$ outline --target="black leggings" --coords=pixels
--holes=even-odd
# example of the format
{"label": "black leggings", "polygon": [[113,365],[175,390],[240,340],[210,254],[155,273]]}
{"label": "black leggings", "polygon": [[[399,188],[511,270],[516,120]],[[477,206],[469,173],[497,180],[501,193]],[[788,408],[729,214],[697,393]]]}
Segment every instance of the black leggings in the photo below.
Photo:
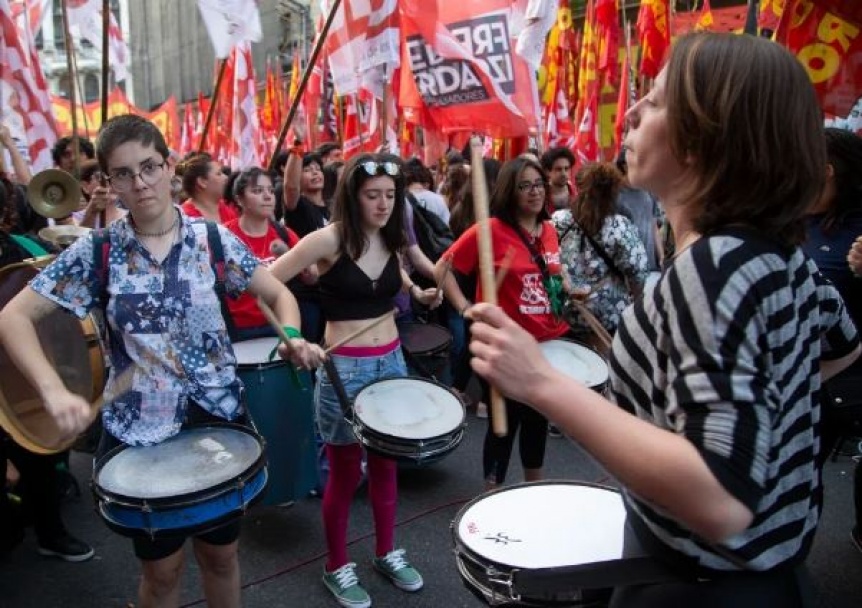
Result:
{"label": "black leggings", "polygon": [[[548,423],[547,419],[527,405],[510,399],[505,399],[508,422],[508,434],[503,437],[497,437],[493,431],[493,409],[489,407],[488,426],[483,448],[483,470],[485,480],[500,484],[504,483],[514,443],[514,438],[520,427],[519,448],[522,466],[526,469],[537,469],[543,467],[547,439]],[[490,390],[487,382],[480,380],[482,388],[483,399],[490,407]]]}

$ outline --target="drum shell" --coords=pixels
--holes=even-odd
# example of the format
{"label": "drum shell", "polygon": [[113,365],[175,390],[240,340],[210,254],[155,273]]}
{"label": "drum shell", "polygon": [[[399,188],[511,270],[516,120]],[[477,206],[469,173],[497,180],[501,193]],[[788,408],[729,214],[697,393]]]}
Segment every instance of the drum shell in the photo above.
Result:
{"label": "drum shell", "polygon": [[[559,485],[584,487],[616,494],[616,489],[592,483],[576,482],[543,481],[519,484],[484,494],[464,505],[456,515],[450,527],[459,574],[465,586],[479,598],[492,605],[561,606],[605,606],[615,586],[678,580],[677,576],[659,561],[646,553],[627,524],[623,524],[624,545],[620,557],[611,560],[533,569],[517,567],[491,559],[468,546],[459,535],[462,520],[476,504],[494,495],[509,491],[528,490],[534,487]],[[576,504],[565,511],[573,517],[581,516]],[[561,534],[559,530],[549,529],[548,534]]]}
{"label": "drum shell", "polygon": [[411,375],[441,380],[448,377],[450,370],[450,354],[452,342],[452,335],[444,326],[428,323],[409,322],[399,324],[399,336],[403,349],[407,354],[407,363]]}
{"label": "drum shell", "polygon": [[99,485],[99,475],[109,460],[131,447],[122,445],[112,449],[96,462],[91,485],[98,513],[109,528],[124,536],[156,538],[197,535],[218,527],[242,514],[262,498],[268,479],[266,456],[262,439],[249,428],[228,422],[190,427],[190,430],[214,428],[231,430],[244,433],[257,438],[261,445],[260,456],[243,473],[218,485],[198,491],[161,498],[142,498],[109,491]]}
{"label": "drum shell", "polygon": [[313,392],[307,387],[311,387],[311,377],[307,371],[297,372],[302,386],[296,387],[286,362],[278,359],[271,362],[238,365],[238,375],[243,383],[246,407],[258,431],[265,439],[269,465],[269,486],[261,504],[276,505],[306,497],[318,484],[317,455],[314,434],[313,403]]}
{"label": "drum shell", "polygon": [[361,444],[368,450],[385,457],[399,462],[420,465],[434,464],[457,448],[463,438],[466,421],[466,411],[460,397],[447,386],[430,379],[408,376],[403,378],[378,380],[369,384],[359,391],[354,402],[366,391],[378,384],[391,381],[414,382],[436,387],[434,390],[442,390],[452,397],[451,404],[458,403],[461,409],[458,423],[445,432],[432,434],[419,438],[400,437],[374,428],[362,419],[362,415],[354,411],[352,422],[354,433]]}

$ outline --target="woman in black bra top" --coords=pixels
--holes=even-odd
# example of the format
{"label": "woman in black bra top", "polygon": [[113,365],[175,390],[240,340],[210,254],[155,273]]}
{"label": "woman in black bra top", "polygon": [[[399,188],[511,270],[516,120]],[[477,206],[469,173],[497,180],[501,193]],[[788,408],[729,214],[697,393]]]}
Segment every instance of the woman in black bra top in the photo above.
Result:
{"label": "woman in black bra top", "polygon": [[[333,345],[383,315],[391,315],[395,293],[404,289],[423,304],[434,307],[443,300],[434,288],[423,290],[413,284],[400,265],[400,251],[407,245],[403,226],[404,180],[395,156],[362,154],[351,160],[345,168],[342,184],[336,195],[333,223],[308,235],[268,269],[281,281],[287,281],[311,264],[317,264],[320,274],[320,302],[326,322],[325,342]],[[347,554],[347,529],[350,505],[361,474],[362,449],[344,417],[330,379],[320,369],[315,392],[316,419],[331,466],[322,506],[329,555],[322,579],[340,604],[361,607],[370,605],[370,597],[360,585]],[[375,520],[376,546],[375,568],[403,591],[416,591],[423,586],[422,576],[406,561],[404,550],[394,548],[395,507],[397,495],[396,462],[369,452],[368,457],[368,488]],[[393,316],[333,352],[331,357],[350,400],[366,385],[380,378],[407,375]]]}

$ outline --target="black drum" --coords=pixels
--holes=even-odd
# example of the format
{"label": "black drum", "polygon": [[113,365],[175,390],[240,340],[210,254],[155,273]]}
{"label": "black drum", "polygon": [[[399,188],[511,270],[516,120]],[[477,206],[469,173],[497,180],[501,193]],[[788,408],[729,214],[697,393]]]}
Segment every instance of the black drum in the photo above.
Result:
{"label": "black drum", "polygon": [[452,335],[447,329],[439,325],[414,322],[401,324],[399,331],[402,347],[405,353],[410,374],[440,380],[447,377],[450,364],[450,350],[452,342]]}

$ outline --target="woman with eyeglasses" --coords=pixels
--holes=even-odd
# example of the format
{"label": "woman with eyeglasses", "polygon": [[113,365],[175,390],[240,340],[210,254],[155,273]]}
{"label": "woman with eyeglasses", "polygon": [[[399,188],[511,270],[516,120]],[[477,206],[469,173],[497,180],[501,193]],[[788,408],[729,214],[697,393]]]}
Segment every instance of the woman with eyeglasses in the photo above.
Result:
{"label": "woman with eyeglasses", "polygon": [[[523,156],[507,162],[501,168],[490,198],[490,228],[492,237],[495,272],[500,272],[505,260],[510,261],[498,290],[498,303],[517,323],[539,341],[556,339],[566,334],[570,328],[561,317],[565,295],[557,234],[549,220],[547,181],[541,165],[533,159]],[[493,434],[493,416],[489,421],[483,452],[483,472],[486,489],[493,489],[505,481],[515,435],[520,432],[519,446],[525,481],[541,480],[548,430],[547,419],[518,400],[507,399],[506,403],[509,431],[505,438]],[[448,263],[454,271],[466,275],[477,274],[479,260],[477,226],[473,225],[462,234],[437,263],[435,273],[439,278],[445,275],[444,292],[451,305],[464,316],[472,301],[463,292],[453,274],[445,271]],[[483,402],[490,403],[488,383],[483,383]],[[484,296],[479,284],[474,297],[477,302]]]}
{"label": "woman with eyeglasses", "polygon": [[[104,392],[102,440],[96,454],[97,461],[117,446],[153,446],[179,434],[186,425],[231,421],[244,424],[245,414],[235,360],[221,310],[208,234],[213,227],[224,255],[224,289],[233,297],[246,290],[263,299],[285,326],[296,327],[300,321],[297,306],[290,292],[264,269],[251,251],[224,227],[185,216],[171,201],[171,179],[173,175],[164,138],[153,123],[136,115],[122,115],[108,120],[99,131],[97,157],[114,191],[121,196],[130,214],[106,227],[107,247],[95,252],[93,232],[78,239],[0,311],[0,339],[11,359],[39,392],[45,409],[54,418],[61,432],[73,436],[87,427],[92,414],[89,402],[68,390],[42,349],[33,324],[61,308],[82,317],[97,307],[103,309],[110,332],[111,371]],[[194,552],[200,567],[204,594],[211,605],[240,607],[240,577],[237,553],[240,522],[238,518],[193,537]],[[177,606],[179,599],[185,537],[142,537],[133,538],[135,553],[143,564],[138,603],[143,606]],[[291,339],[290,360],[299,367],[313,368],[324,358],[320,348],[297,338]],[[106,255],[107,265],[99,272],[97,256]]]}
{"label": "woman with eyeglasses", "polygon": [[651,91],[628,110],[625,142],[630,182],[661,199],[675,238],[675,255],[667,261],[661,277],[624,312],[610,352],[611,400],[549,367],[534,341],[498,308],[483,304],[473,308],[472,367],[509,396],[527,400],[595,458],[620,485],[628,521],[641,545],[678,578],[652,584],[628,584],[623,575],[609,604],[615,608],[759,606],[808,606],[804,566],[822,510],[822,487],[817,458],[820,447],[821,383],[851,364],[860,354],[859,336],[839,294],[800,247],[805,237],[805,215],[824,190],[827,158],[821,110],[809,77],[797,57],[773,42],[753,36],[697,32],[678,38]]}
{"label": "woman with eyeglasses", "polygon": [[[615,332],[623,310],[641,293],[648,275],[646,252],[635,225],[625,216],[617,212],[615,201],[622,183],[622,175],[612,163],[591,163],[580,168],[575,177],[577,193],[570,201],[569,208],[554,212],[552,220],[558,234],[562,255],[562,262],[572,286],[582,291],[585,306],[611,335]],[[566,307],[566,319],[573,330],[573,336],[602,350],[589,326],[576,309]]]}
{"label": "woman with eyeglasses", "polygon": [[[319,273],[320,302],[326,321],[324,343],[335,344],[384,315],[390,318],[333,351],[330,357],[350,401],[366,385],[381,378],[407,375],[393,313],[393,297],[403,290],[423,304],[434,307],[442,301],[434,289],[422,290],[411,282],[401,263],[401,253],[406,245],[403,222],[406,186],[398,165],[388,155],[361,154],[348,161],[336,199],[332,223],[303,237],[297,245],[269,268],[280,281],[291,279],[306,267],[316,263]],[[347,534],[350,506],[361,477],[362,450],[343,411],[330,378],[319,369],[315,392],[316,422],[331,466],[322,502],[323,521],[329,554],[323,573],[323,583],[341,605],[358,608],[371,605],[370,597],[360,584],[347,552]],[[396,461],[368,452],[368,489],[374,516],[376,539],[373,567],[401,590],[413,592],[422,588],[423,578],[406,559],[403,549],[395,549],[394,534],[397,495]]]}

